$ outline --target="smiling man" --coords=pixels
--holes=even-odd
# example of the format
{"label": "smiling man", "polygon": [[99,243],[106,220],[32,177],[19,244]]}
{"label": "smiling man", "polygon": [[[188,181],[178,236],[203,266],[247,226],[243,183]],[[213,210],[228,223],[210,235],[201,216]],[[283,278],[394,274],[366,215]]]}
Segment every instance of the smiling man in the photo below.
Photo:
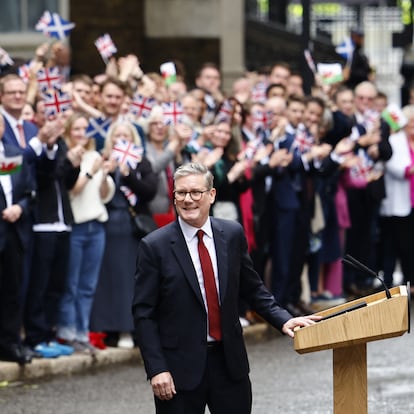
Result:
{"label": "smiling man", "polygon": [[209,216],[210,207],[215,201],[216,191],[213,187],[213,177],[209,170],[201,164],[187,164],[178,168],[174,175],[175,187],[174,194],[178,220],[153,232],[141,240],[138,253],[135,293],[133,310],[139,346],[143,357],[148,378],[151,382],[157,413],[180,414],[186,413],[197,414],[205,413],[206,404],[212,414],[226,414],[230,413],[247,414],[251,412],[252,397],[248,362],[238,310],[239,297],[243,299],[260,315],[272,325],[292,337],[295,326],[308,326],[320,317],[313,316],[292,318],[290,314],[278,305],[272,295],[267,291],[255,270],[247,251],[247,243],[241,225],[233,221],[217,219]]}

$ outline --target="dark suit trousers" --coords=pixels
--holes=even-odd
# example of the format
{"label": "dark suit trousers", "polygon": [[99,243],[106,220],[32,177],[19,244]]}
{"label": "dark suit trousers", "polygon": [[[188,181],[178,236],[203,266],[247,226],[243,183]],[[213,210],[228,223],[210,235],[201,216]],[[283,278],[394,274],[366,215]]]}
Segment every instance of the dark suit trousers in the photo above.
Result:
{"label": "dark suit trousers", "polygon": [[22,315],[21,314],[21,307],[19,299],[20,286],[22,277],[22,272],[23,250],[14,227],[12,224],[5,224],[1,230],[6,232],[6,242],[4,248],[0,253],[0,346],[7,346],[12,344],[16,344],[20,342],[20,331]]}
{"label": "dark suit trousers", "polygon": [[226,370],[225,361],[222,346],[208,350],[206,369],[201,382],[194,390],[188,391],[177,390],[177,393],[172,400],[163,401],[155,397],[156,414],[204,414],[207,405],[211,414],[250,414],[252,402],[251,384],[248,376],[241,381],[235,381],[230,378]]}
{"label": "dark suit trousers", "polygon": [[29,287],[27,294],[24,313],[26,340],[27,345],[34,346],[45,341],[50,341],[54,336],[52,329],[57,324],[58,310],[58,306],[62,296],[67,276],[67,266],[69,254],[70,232],[34,232],[34,246],[32,260],[32,272],[30,276]]}

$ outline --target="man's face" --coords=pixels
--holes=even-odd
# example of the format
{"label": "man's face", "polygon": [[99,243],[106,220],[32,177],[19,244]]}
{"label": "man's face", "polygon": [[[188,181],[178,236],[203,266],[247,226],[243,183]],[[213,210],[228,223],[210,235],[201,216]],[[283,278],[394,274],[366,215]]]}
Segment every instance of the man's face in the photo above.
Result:
{"label": "man's face", "polygon": [[200,200],[196,201],[192,200],[190,194],[186,194],[183,201],[179,201],[175,198],[174,202],[176,207],[177,213],[187,224],[197,228],[201,228],[207,220],[209,215],[210,207],[215,201],[216,190],[213,188],[207,191],[207,187],[205,179],[203,175],[197,175],[195,174],[182,177],[176,180],[175,185],[175,191],[178,192],[203,191]]}
{"label": "man's face", "polygon": [[303,103],[299,102],[291,102],[288,107],[287,110],[287,116],[288,120],[293,127],[297,127],[302,121],[305,107]]}
{"label": "man's face", "polygon": [[214,68],[207,67],[202,70],[199,76],[196,81],[197,87],[201,88],[212,94],[218,91],[221,83],[220,74],[218,70]]}
{"label": "man's face", "polygon": [[280,98],[274,98],[266,101],[265,105],[265,109],[268,116],[270,117],[269,126],[270,130],[278,126],[280,119],[285,116],[286,106],[284,99]]}
{"label": "man's face", "polygon": [[19,118],[22,111],[26,102],[26,86],[23,80],[17,79],[10,79],[4,84],[4,88],[3,93],[1,97],[1,103],[5,111],[9,113],[17,118]]}
{"label": "man's face", "polygon": [[103,112],[108,116],[115,117],[119,115],[125,96],[124,92],[116,85],[111,83],[107,83],[101,93],[101,103]]}
{"label": "man's face", "polygon": [[200,105],[198,101],[196,99],[189,95],[187,95],[181,99],[182,108],[185,115],[187,115],[189,118],[195,122],[197,122],[199,116],[200,110]]}
{"label": "man's face", "polygon": [[225,122],[221,122],[216,126],[213,134],[211,138],[211,142],[214,146],[215,147],[222,148],[226,148],[231,139],[231,128],[229,124]]}
{"label": "man's face", "polygon": [[269,77],[269,83],[281,84],[285,86],[286,86],[290,75],[290,70],[282,66],[277,66],[275,67],[274,67]]}
{"label": "man's face", "polygon": [[343,113],[348,116],[352,116],[354,112],[354,95],[352,91],[348,90],[347,90],[338,94],[336,98],[336,104],[339,110]]}
{"label": "man's face", "polygon": [[355,106],[358,112],[364,114],[368,110],[372,110],[374,106],[375,100],[377,94],[375,88],[368,85],[365,86],[357,87],[355,91]]}
{"label": "man's face", "polygon": [[73,83],[73,90],[77,92],[80,96],[86,103],[91,104],[92,102],[92,88],[87,83],[80,81],[76,81],[74,82]]}
{"label": "man's face", "polygon": [[320,124],[323,113],[323,109],[320,105],[315,102],[309,102],[306,106],[304,113],[304,121],[305,125],[309,128],[314,125],[318,126]]}

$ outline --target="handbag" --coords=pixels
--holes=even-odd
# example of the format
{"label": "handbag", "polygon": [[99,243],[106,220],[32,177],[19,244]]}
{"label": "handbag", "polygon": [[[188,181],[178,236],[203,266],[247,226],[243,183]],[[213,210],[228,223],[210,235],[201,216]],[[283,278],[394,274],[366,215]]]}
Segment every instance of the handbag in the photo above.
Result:
{"label": "handbag", "polygon": [[142,238],[151,232],[157,229],[158,227],[151,215],[147,214],[138,214],[131,208],[129,208],[130,214],[135,227],[135,233],[138,238]]}

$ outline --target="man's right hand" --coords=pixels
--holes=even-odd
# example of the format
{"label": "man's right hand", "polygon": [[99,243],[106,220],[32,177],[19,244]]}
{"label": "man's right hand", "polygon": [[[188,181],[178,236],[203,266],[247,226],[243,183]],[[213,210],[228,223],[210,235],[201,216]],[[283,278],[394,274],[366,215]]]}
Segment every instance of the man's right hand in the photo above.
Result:
{"label": "man's right hand", "polygon": [[154,395],[161,400],[171,400],[176,393],[174,382],[170,372],[163,372],[158,374],[151,378],[151,384],[153,391]]}

